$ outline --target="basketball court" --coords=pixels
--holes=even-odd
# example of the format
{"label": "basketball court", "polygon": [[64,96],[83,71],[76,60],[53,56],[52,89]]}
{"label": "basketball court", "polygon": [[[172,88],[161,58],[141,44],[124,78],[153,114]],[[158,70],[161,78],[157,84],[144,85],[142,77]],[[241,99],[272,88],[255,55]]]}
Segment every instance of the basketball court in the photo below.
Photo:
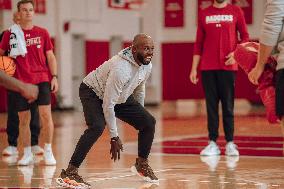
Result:
{"label": "basketball court", "polygon": [[[260,107],[254,107],[243,101],[236,103],[235,118],[235,143],[239,146],[240,157],[227,157],[223,155],[225,142],[223,138],[223,129],[221,129],[220,138],[217,143],[221,146],[222,156],[202,157],[198,155],[201,150],[207,143],[207,137],[205,109],[203,101],[194,101],[189,103],[181,102],[172,103],[166,102],[157,107],[147,107],[155,116],[157,120],[155,140],[149,160],[154,171],[160,180],[159,185],[146,183],[131,172],[130,168],[135,161],[137,148],[137,138],[136,131],[124,123],[119,122],[119,132],[124,145],[124,151],[119,162],[114,163],[110,160],[109,149],[109,138],[107,130],[92,149],[79,170],[84,179],[92,184],[92,188],[101,189],[137,189],[148,188],[171,189],[175,188],[184,189],[205,189],[209,188],[246,189],[284,189],[284,171],[283,136],[280,126],[269,125],[265,118],[264,108]],[[55,125],[53,148],[57,162],[57,166],[44,166],[41,156],[36,157],[37,163],[31,166],[16,166],[17,157],[1,157],[0,164],[0,188],[58,188],[55,183],[55,179],[60,173],[62,168],[66,168],[76,143],[85,127],[82,111],[55,111],[53,114]],[[1,152],[7,145],[5,129],[7,115],[3,113],[0,117],[1,122],[0,147]],[[20,157],[22,154],[22,146],[20,145]]]}

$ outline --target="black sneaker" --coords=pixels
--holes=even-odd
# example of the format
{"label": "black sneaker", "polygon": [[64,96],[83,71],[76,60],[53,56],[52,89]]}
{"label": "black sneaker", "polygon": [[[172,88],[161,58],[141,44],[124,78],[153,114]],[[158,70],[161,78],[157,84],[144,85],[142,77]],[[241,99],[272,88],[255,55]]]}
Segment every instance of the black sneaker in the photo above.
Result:
{"label": "black sneaker", "polygon": [[63,169],[62,170],[62,171],[59,178],[56,179],[56,183],[61,186],[63,187],[76,188],[90,188],[91,186],[90,184],[84,181],[82,177],[78,175],[78,171],[76,170],[68,172]]}
{"label": "black sneaker", "polygon": [[131,167],[131,171],[139,176],[144,180],[148,182],[154,183],[158,183],[159,181],[157,177],[155,175],[152,169],[148,164],[148,160],[146,159],[140,158],[136,158],[136,162],[134,166]]}

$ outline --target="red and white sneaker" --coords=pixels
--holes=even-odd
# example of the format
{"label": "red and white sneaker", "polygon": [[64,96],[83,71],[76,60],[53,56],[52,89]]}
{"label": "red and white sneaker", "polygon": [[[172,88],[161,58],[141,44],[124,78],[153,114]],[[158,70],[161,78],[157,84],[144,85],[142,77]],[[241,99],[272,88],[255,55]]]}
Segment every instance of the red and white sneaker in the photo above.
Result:
{"label": "red and white sneaker", "polygon": [[136,164],[131,167],[131,171],[136,174],[144,180],[148,182],[154,183],[158,183],[159,181],[159,180],[155,175],[152,169],[148,164],[148,160],[143,158],[136,158]]}
{"label": "red and white sneaker", "polygon": [[79,189],[88,189],[92,186],[90,184],[84,181],[82,177],[78,175],[78,171],[76,170],[68,172],[63,169],[62,170],[62,171],[59,178],[56,179],[56,183],[60,186],[63,187]]}

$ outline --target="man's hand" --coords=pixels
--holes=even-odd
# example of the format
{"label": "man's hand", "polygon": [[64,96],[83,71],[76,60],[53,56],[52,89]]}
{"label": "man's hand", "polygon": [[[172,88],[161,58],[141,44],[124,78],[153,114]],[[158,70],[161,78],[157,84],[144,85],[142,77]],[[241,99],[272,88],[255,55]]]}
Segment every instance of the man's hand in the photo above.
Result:
{"label": "man's hand", "polygon": [[249,72],[248,77],[251,83],[255,84],[253,85],[258,85],[258,79],[259,79],[261,75],[264,70],[264,66],[256,66],[256,67],[252,69],[250,73]]}
{"label": "man's hand", "polygon": [[235,64],[236,60],[235,62],[234,56],[234,53],[232,52],[230,53],[226,56],[227,60],[225,63],[225,65],[229,66]]}
{"label": "man's hand", "polygon": [[58,82],[57,77],[53,77],[51,81],[51,89],[52,93],[56,93],[58,91],[59,85],[58,87]]}
{"label": "man's hand", "polygon": [[38,86],[31,84],[27,83],[23,83],[23,87],[21,89],[20,94],[27,99],[29,103],[30,103],[34,101],[38,98],[38,94],[39,92],[38,90]]}
{"label": "man's hand", "polygon": [[120,159],[120,151],[123,151],[123,146],[121,141],[118,136],[116,137],[111,138],[110,145],[111,143],[110,155],[111,153],[111,159],[113,159],[115,161]]}
{"label": "man's hand", "polygon": [[193,69],[192,69],[189,76],[190,81],[194,84],[197,84],[198,80],[197,74],[197,70]]}

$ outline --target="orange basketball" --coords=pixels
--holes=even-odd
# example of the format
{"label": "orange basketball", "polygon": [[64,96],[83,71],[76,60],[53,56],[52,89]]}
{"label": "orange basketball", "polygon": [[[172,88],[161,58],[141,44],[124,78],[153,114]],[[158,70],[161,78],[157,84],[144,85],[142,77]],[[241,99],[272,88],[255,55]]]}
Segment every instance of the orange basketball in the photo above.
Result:
{"label": "orange basketball", "polygon": [[2,70],[7,74],[11,76],[13,76],[15,72],[16,68],[16,65],[13,59],[7,56],[0,56],[0,70]]}

